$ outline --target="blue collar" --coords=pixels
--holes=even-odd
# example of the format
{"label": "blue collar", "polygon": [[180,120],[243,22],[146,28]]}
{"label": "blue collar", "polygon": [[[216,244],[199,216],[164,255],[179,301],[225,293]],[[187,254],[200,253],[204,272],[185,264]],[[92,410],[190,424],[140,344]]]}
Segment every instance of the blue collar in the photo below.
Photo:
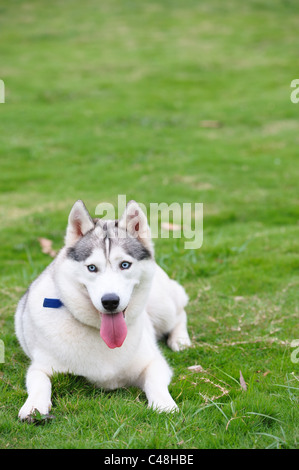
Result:
{"label": "blue collar", "polygon": [[43,307],[50,308],[59,308],[63,306],[64,304],[58,299],[44,298]]}

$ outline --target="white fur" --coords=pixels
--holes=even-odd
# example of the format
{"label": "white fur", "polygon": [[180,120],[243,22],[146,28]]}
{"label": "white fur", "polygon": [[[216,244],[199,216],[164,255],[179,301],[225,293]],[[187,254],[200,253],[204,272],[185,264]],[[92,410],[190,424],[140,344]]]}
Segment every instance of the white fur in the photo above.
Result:
{"label": "white fur", "polygon": [[[174,281],[170,280],[164,271],[151,259],[137,261],[132,258],[119,246],[112,248],[108,262],[100,249],[94,249],[89,257],[83,262],[74,261],[67,256],[67,248],[84,234],[80,227],[90,231],[90,224],[83,210],[74,207],[70,215],[66,239],[66,245],[51,264],[32,284],[19,303],[16,313],[15,323],[17,336],[25,352],[31,360],[26,379],[28,398],[18,414],[21,420],[28,419],[36,408],[41,414],[47,414],[51,408],[51,383],[50,378],[53,372],[68,372],[85,377],[98,386],[110,389],[131,385],[139,386],[146,394],[149,406],[160,411],[175,411],[177,406],[167,390],[172,374],[171,370],[160,352],[156,340],[164,334],[168,334],[168,345],[175,351],[191,345],[186,326],[186,314],[184,309],[188,299],[182,287]],[[101,308],[100,299],[106,292],[116,292],[120,298],[120,310],[126,309],[127,336],[121,348],[109,349],[100,336]],[[42,307],[44,298],[59,298],[65,305],[57,309]],[[131,268],[124,271],[119,270],[119,262],[124,260],[133,262]],[[90,273],[85,266],[89,264],[96,264],[99,268],[98,274]]]}

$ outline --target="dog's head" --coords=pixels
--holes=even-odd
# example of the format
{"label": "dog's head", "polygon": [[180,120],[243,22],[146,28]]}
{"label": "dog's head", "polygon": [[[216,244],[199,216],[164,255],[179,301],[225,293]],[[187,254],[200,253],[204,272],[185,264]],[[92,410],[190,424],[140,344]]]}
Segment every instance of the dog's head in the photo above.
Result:
{"label": "dog's head", "polygon": [[127,334],[127,323],[130,319],[130,315],[134,316],[137,310],[143,309],[145,305],[138,305],[148,292],[153,274],[153,262],[154,254],[150,231],[145,214],[135,201],[129,201],[124,213],[119,220],[92,219],[83,202],[79,200],[74,205],[70,213],[65,240],[67,261],[71,264],[76,281],[86,288],[85,292],[101,317],[101,336],[110,348],[121,346]]}

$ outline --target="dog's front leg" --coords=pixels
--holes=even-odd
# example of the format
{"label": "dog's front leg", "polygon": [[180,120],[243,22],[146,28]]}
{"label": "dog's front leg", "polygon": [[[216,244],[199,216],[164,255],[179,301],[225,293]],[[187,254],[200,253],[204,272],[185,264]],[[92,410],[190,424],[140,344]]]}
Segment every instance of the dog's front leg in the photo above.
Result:
{"label": "dog's front leg", "polygon": [[39,367],[33,363],[29,368],[27,372],[26,380],[26,384],[28,395],[28,397],[25,403],[19,412],[19,418],[22,420],[30,419],[30,415],[34,414],[35,410],[39,411],[43,415],[48,414],[51,408],[51,382],[48,374],[43,370]]}
{"label": "dog's front leg", "polygon": [[171,412],[178,411],[178,407],[169,393],[168,388],[172,374],[172,373],[168,365],[162,356],[152,359],[152,361],[143,372],[140,385],[147,397],[148,401],[148,406],[151,407],[159,412]]}

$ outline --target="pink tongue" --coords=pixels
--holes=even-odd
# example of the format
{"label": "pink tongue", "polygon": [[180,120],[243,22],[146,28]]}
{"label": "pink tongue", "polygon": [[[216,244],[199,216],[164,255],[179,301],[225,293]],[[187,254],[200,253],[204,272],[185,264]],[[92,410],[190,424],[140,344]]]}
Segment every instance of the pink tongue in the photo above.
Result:
{"label": "pink tongue", "polygon": [[115,314],[102,314],[101,321],[100,335],[107,345],[111,349],[122,346],[127,334],[127,327],[124,318],[123,311]]}

